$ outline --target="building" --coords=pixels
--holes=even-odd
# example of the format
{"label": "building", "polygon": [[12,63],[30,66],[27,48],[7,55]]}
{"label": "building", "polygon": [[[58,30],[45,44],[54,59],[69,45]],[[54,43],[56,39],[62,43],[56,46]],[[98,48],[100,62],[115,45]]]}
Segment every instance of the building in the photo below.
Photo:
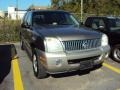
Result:
{"label": "building", "polygon": [[12,7],[8,7],[8,18],[14,20],[20,19],[19,20],[23,18],[23,17],[26,12],[26,10],[18,10],[14,7],[10,6]]}
{"label": "building", "polygon": [[[17,20],[17,19],[21,20],[26,12],[28,11],[26,10],[18,10],[14,7],[10,6],[9,8],[8,6],[8,18],[13,20]],[[28,10],[43,10],[48,9],[48,7],[38,6],[30,6]]]}
{"label": "building", "polygon": [[49,9],[49,7],[41,6],[36,6],[32,5],[27,9],[30,10],[45,10]]}

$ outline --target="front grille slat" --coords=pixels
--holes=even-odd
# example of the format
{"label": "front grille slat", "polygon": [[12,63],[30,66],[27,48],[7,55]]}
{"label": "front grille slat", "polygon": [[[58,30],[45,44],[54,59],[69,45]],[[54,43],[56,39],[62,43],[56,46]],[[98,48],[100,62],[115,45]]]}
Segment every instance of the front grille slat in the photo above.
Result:
{"label": "front grille slat", "polygon": [[[79,50],[83,49],[82,48],[82,45],[83,41],[81,39],[79,42],[78,40],[78,45],[80,42],[80,49]],[[76,48],[77,48],[77,47],[76,46]]]}
{"label": "front grille slat", "polygon": [[63,41],[63,45],[64,45],[66,51],[80,50],[85,50],[93,48],[96,48],[100,46],[101,44],[101,39],[89,39],[85,40],[73,40],[67,41]]}

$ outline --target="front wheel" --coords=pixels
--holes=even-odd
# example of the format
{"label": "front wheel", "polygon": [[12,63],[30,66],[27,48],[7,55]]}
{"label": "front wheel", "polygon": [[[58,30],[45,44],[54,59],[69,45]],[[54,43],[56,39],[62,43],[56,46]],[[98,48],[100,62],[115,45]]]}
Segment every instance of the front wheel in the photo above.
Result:
{"label": "front wheel", "polygon": [[37,54],[35,52],[33,55],[33,59],[32,57],[33,61],[32,59],[33,63],[33,68],[34,74],[37,78],[42,79],[48,76],[47,75],[47,74],[45,69],[41,63],[39,59]]}
{"label": "front wheel", "polygon": [[112,50],[112,59],[118,62],[120,62],[120,45],[116,45],[118,46],[114,46]]}

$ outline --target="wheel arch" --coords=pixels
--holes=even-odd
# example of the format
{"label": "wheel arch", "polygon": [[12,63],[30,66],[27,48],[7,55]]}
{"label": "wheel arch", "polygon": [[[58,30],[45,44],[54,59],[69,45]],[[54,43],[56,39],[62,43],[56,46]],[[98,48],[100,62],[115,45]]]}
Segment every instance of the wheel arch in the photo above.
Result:
{"label": "wheel arch", "polygon": [[30,44],[32,51],[33,54],[35,49],[36,49],[40,50],[45,51],[44,39],[40,38],[37,38],[36,41],[35,41]]}

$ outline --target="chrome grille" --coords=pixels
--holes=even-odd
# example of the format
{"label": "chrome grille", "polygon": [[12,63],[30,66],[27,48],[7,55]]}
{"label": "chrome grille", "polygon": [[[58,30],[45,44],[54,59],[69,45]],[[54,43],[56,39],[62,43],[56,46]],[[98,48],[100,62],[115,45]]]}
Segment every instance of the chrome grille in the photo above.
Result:
{"label": "chrome grille", "polygon": [[100,46],[101,44],[101,39],[88,39],[86,40],[73,40],[67,41],[63,41],[64,46],[66,51],[80,50],[92,49],[90,48],[96,48]]}

